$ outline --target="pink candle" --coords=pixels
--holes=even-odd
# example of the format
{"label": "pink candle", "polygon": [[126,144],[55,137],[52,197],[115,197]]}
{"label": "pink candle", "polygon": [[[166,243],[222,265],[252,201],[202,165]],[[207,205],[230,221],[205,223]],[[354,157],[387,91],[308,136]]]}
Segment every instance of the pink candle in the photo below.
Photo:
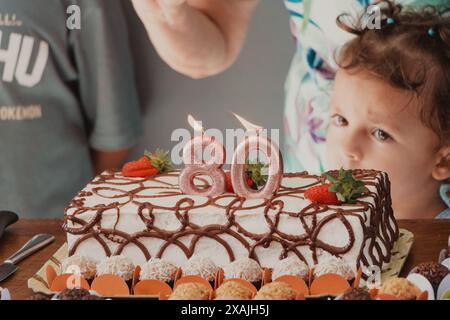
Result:
{"label": "pink candle", "polygon": [[[283,165],[282,156],[278,146],[269,139],[261,136],[260,135],[261,128],[253,125],[236,115],[239,120],[243,123],[245,127],[253,133],[253,134],[245,138],[245,141],[238,145],[233,156],[231,168],[231,179],[235,193],[241,197],[252,199],[269,199],[276,193],[280,186],[283,175]],[[251,151],[258,151],[262,152],[266,155],[268,163],[268,179],[264,187],[259,190],[254,190],[250,188],[246,182],[246,164]]]}
{"label": "pink candle", "polygon": [[[222,169],[225,159],[225,148],[220,142],[216,141],[214,137],[207,136],[203,135],[196,137],[187,143],[183,150],[183,160],[186,167],[180,172],[179,182],[180,188],[183,193],[189,195],[198,195],[210,197],[214,197],[225,193],[225,174]],[[207,186],[197,186],[194,181],[198,175],[210,177],[211,183]],[[190,116],[189,121],[198,132],[200,125]],[[210,159],[204,160],[203,157],[205,150],[211,155]],[[201,156],[201,159],[196,158],[199,152]],[[200,128],[203,133],[203,128]]]}

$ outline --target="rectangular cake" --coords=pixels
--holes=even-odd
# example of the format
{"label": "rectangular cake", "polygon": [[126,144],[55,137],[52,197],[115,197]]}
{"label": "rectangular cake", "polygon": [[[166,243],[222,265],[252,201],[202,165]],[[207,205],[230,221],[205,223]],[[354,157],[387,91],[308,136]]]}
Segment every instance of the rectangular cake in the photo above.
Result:
{"label": "rectangular cake", "polygon": [[69,255],[80,254],[99,260],[107,256],[121,254],[127,256],[137,265],[141,265],[152,257],[162,258],[181,266],[193,253],[211,257],[218,266],[223,266],[240,257],[249,257],[258,261],[262,267],[273,267],[278,260],[293,255],[307,263],[310,267],[333,256],[342,258],[354,267],[374,265],[381,266],[390,260],[392,246],[399,236],[398,228],[391,208],[390,183],[387,174],[372,170],[353,170],[356,179],[362,180],[370,192],[354,204],[326,205],[314,203],[304,198],[304,192],[310,187],[324,183],[324,176],[316,176],[303,173],[284,175],[280,189],[270,200],[246,200],[228,192],[215,198],[188,196],[181,193],[178,182],[179,171],[162,174],[152,178],[130,178],[122,176],[120,172],[107,171],[98,176],[81,191],[70,203],[65,213],[64,229],[67,233]]}

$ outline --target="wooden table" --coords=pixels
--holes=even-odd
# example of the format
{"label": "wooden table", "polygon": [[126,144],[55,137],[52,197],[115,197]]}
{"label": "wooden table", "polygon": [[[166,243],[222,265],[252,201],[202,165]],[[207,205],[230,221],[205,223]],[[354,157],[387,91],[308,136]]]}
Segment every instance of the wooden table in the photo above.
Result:
{"label": "wooden table", "polygon": [[[49,233],[54,235],[56,239],[52,244],[20,263],[18,271],[6,281],[0,283],[1,286],[9,289],[14,299],[25,299],[32,294],[31,290],[27,288],[27,281],[53,254],[65,241],[65,235],[61,228],[61,221],[57,220],[22,220],[8,229],[0,242],[0,262],[2,262],[36,234],[41,233]],[[450,232],[450,220],[403,220],[399,222],[399,226],[412,232],[415,237],[414,245],[401,274],[405,277],[411,269],[416,265],[422,262],[431,261],[437,261],[439,252],[443,248],[447,247],[448,239]]]}

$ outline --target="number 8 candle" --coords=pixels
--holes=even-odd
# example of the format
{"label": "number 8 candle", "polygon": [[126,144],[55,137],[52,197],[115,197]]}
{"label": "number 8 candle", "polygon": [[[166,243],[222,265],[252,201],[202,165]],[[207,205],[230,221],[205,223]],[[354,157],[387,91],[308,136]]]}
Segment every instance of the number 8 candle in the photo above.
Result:
{"label": "number 8 candle", "polygon": [[[188,120],[190,124],[196,132],[201,131],[201,136],[197,136],[188,142],[183,151],[183,159],[185,167],[180,174],[179,183],[181,191],[185,194],[192,195],[198,195],[210,197],[214,197],[225,193],[225,174],[222,169],[225,161],[225,147],[213,137],[203,135],[204,131],[200,124],[189,114]],[[199,175],[209,176],[212,181],[211,185],[206,188],[199,187],[195,185],[194,180]],[[204,151],[209,151],[212,159],[204,160],[203,158]],[[201,160],[197,159],[197,152],[201,153]]]}
{"label": "number 8 candle", "polygon": [[[260,136],[261,128],[250,123],[238,115],[234,114],[251,135],[245,138],[243,142],[238,145],[233,156],[231,168],[231,178],[234,190],[237,195],[244,198],[253,199],[270,199],[280,187],[281,181],[283,174],[283,169],[282,156],[278,146],[268,138]],[[248,157],[251,151],[263,152],[266,156],[268,161],[268,178],[264,187],[259,190],[254,190],[250,188],[246,182],[246,166]]]}

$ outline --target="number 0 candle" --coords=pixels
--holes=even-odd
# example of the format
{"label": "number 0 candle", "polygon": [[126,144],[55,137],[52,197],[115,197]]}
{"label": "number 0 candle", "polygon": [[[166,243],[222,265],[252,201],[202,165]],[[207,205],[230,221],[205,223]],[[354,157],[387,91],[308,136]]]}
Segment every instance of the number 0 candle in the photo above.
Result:
{"label": "number 0 candle", "polygon": [[[283,169],[282,156],[278,146],[269,139],[260,135],[262,128],[254,125],[250,123],[241,117],[235,114],[238,119],[250,134],[243,142],[238,145],[233,156],[231,168],[231,180],[236,194],[242,197],[250,199],[270,199],[276,192],[279,189],[283,175]],[[264,187],[259,190],[254,190],[250,188],[246,182],[246,166],[249,155],[251,151],[263,152],[266,156],[268,163],[268,178]]]}
{"label": "number 0 candle", "polygon": [[[180,174],[179,183],[181,191],[185,194],[190,195],[198,195],[210,197],[217,196],[225,192],[225,174],[222,169],[225,159],[225,149],[223,145],[213,137],[203,135],[204,131],[200,124],[190,115],[188,121],[196,132],[202,132],[201,136],[197,136],[188,142],[183,151],[183,159],[185,167]],[[200,175],[205,176],[209,176],[211,181],[210,185],[206,187],[200,187],[195,184],[195,178]],[[208,151],[211,156],[210,159],[204,160],[203,157],[205,151]],[[199,152],[201,156],[201,159],[196,158]]]}

